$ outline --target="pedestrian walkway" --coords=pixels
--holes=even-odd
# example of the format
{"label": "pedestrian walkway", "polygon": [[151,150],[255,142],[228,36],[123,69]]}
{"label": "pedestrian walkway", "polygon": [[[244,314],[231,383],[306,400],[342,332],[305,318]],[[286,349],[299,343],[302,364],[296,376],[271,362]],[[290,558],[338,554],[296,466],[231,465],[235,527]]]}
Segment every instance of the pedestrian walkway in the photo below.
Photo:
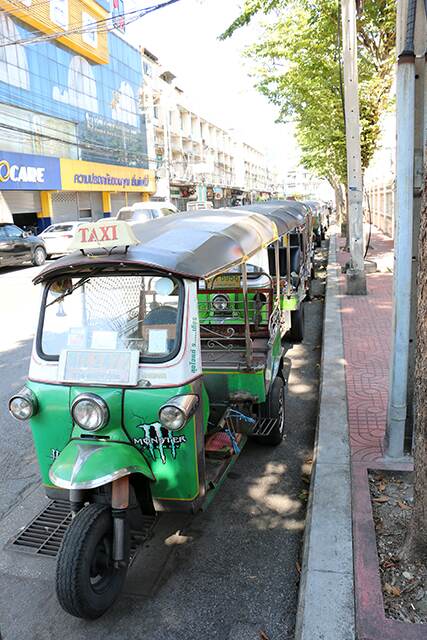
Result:
{"label": "pedestrian walkway", "polygon": [[[368,469],[410,469],[409,464],[397,464],[384,457],[384,439],[386,426],[390,362],[392,338],[393,266],[393,241],[373,227],[367,259],[377,263],[378,271],[367,275],[368,296],[346,296],[346,283],[344,273],[340,278],[340,299],[346,386],[348,426],[350,453],[353,537],[356,640],[416,640],[423,637],[418,625],[409,625],[385,617],[368,478]],[[345,264],[348,259],[348,253],[342,250],[344,242],[340,241],[341,247],[337,256],[340,263]]]}
{"label": "pedestrian walkway", "polygon": [[393,241],[373,227],[367,259],[377,263],[377,271],[367,274],[368,295],[364,296],[346,296],[346,277],[341,269],[349,260],[349,254],[344,248],[345,240],[336,236],[336,228],[332,226],[327,279],[322,360],[320,406],[314,470],[312,477],[306,525],[296,636],[296,640],[419,640],[426,637],[421,625],[402,622],[385,616],[368,475],[370,469],[393,470],[409,470],[410,464],[392,462],[384,456],[384,438],[386,426],[390,360],[392,339],[393,272]]}
{"label": "pedestrian walkway", "polygon": [[[393,241],[373,227],[367,259],[375,261],[383,272],[367,275],[368,296],[345,296],[346,281],[344,273],[340,280],[341,302],[347,395],[349,432],[352,463],[359,462],[369,463],[383,458],[383,442],[385,431],[387,408],[389,367],[392,331]],[[337,256],[341,264],[345,264],[349,254],[340,249]],[[343,239],[340,244],[344,245]]]}

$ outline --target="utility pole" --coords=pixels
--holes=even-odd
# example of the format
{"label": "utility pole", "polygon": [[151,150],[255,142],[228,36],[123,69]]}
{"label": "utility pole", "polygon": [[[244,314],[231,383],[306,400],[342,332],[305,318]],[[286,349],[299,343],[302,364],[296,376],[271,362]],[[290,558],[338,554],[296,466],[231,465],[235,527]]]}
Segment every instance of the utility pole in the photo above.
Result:
{"label": "utility pole", "polygon": [[342,28],[343,50],[344,99],[345,113],[347,165],[348,199],[348,217],[350,248],[350,268],[347,272],[347,294],[354,295],[363,295],[367,293],[364,265],[363,216],[363,194],[360,141],[359,103],[358,88],[357,51],[356,16],[356,7],[355,0],[342,0]]}
{"label": "utility pole", "polygon": [[[393,302],[393,338],[391,360],[391,370],[385,444],[386,455],[393,458],[402,458],[404,454],[405,423],[408,417],[408,401],[412,404],[413,384],[408,385],[408,371],[413,375],[414,368],[410,362],[410,347],[415,337],[415,307],[412,311],[413,320],[411,324],[411,296],[416,297],[415,275],[412,264],[416,258],[413,241],[418,237],[419,223],[419,192],[417,195],[417,182],[420,187],[420,169],[414,170],[417,165],[422,164],[423,124],[420,120],[424,102],[423,90],[425,35],[425,20],[423,3],[413,0],[398,0],[397,9],[397,52],[398,56],[396,82],[396,123],[397,127],[396,166],[395,231],[394,289]],[[415,27],[418,21],[418,37],[420,48],[418,62],[415,55]],[[418,65],[422,77],[416,73]],[[415,147],[415,131],[418,139]],[[412,406],[409,415],[412,420]],[[415,354],[412,348],[412,360]]]}

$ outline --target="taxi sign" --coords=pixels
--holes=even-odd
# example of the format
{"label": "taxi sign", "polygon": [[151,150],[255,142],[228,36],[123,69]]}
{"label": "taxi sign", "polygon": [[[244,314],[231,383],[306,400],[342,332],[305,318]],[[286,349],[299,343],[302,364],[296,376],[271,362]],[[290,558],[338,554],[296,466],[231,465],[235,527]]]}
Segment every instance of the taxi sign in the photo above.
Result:
{"label": "taxi sign", "polygon": [[126,246],[139,244],[139,242],[130,226],[126,221],[102,219],[95,222],[83,223],[79,225],[69,246],[69,249],[76,250],[83,250],[101,248],[111,248],[119,246]]}

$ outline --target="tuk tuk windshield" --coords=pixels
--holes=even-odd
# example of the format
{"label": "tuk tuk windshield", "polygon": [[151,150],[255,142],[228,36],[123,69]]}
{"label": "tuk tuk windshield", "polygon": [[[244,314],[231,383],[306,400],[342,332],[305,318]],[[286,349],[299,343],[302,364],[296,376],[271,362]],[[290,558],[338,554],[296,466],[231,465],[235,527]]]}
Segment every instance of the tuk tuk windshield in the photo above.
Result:
{"label": "tuk tuk windshield", "polygon": [[[247,273],[248,279],[256,279],[260,274],[264,273],[269,274],[269,266],[267,249],[264,248],[252,256],[246,264],[247,269]],[[239,266],[232,267],[229,271],[229,273],[241,273],[242,268],[240,264]]]}
{"label": "tuk tuk windshield", "polygon": [[116,350],[139,350],[141,361],[163,361],[171,359],[178,352],[180,345],[180,321],[184,295],[182,283],[173,277],[148,274],[132,275],[97,275],[78,278],[63,278],[50,283],[45,294],[38,345],[41,356],[57,360],[62,350],[79,349],[99,351],[103,349]]}

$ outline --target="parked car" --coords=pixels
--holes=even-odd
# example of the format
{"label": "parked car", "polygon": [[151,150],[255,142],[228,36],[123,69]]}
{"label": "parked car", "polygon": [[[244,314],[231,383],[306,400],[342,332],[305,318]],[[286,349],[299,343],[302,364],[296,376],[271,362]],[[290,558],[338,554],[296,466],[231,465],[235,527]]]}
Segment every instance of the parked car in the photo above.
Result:
{"label": "parked car", "polygon": [[51,257],[53,255],[61,255],[73,252],[69,248],[71,241],[75,234],[78,227],[86,222],[91,220],[82,220],[52,224],[37,236],[45,242],[47,257]]}
{"label": "parked car", "polygon": [[139,202],[129,206],[122,207],[116,215],[116,219],[125,221],[131,223],[140,223],[179,212],[178,209],[170,202],[147,201],[145,202]]}
{"label": "parked car", "polygon": [[31,235],[15,225],[8,223],[0,223],[0,267],[5,266],[15,266],[20,265],[26,262],[30,262],[35,266],[40,266],[45,262],[47,253],[43,240],[38,236]]}

